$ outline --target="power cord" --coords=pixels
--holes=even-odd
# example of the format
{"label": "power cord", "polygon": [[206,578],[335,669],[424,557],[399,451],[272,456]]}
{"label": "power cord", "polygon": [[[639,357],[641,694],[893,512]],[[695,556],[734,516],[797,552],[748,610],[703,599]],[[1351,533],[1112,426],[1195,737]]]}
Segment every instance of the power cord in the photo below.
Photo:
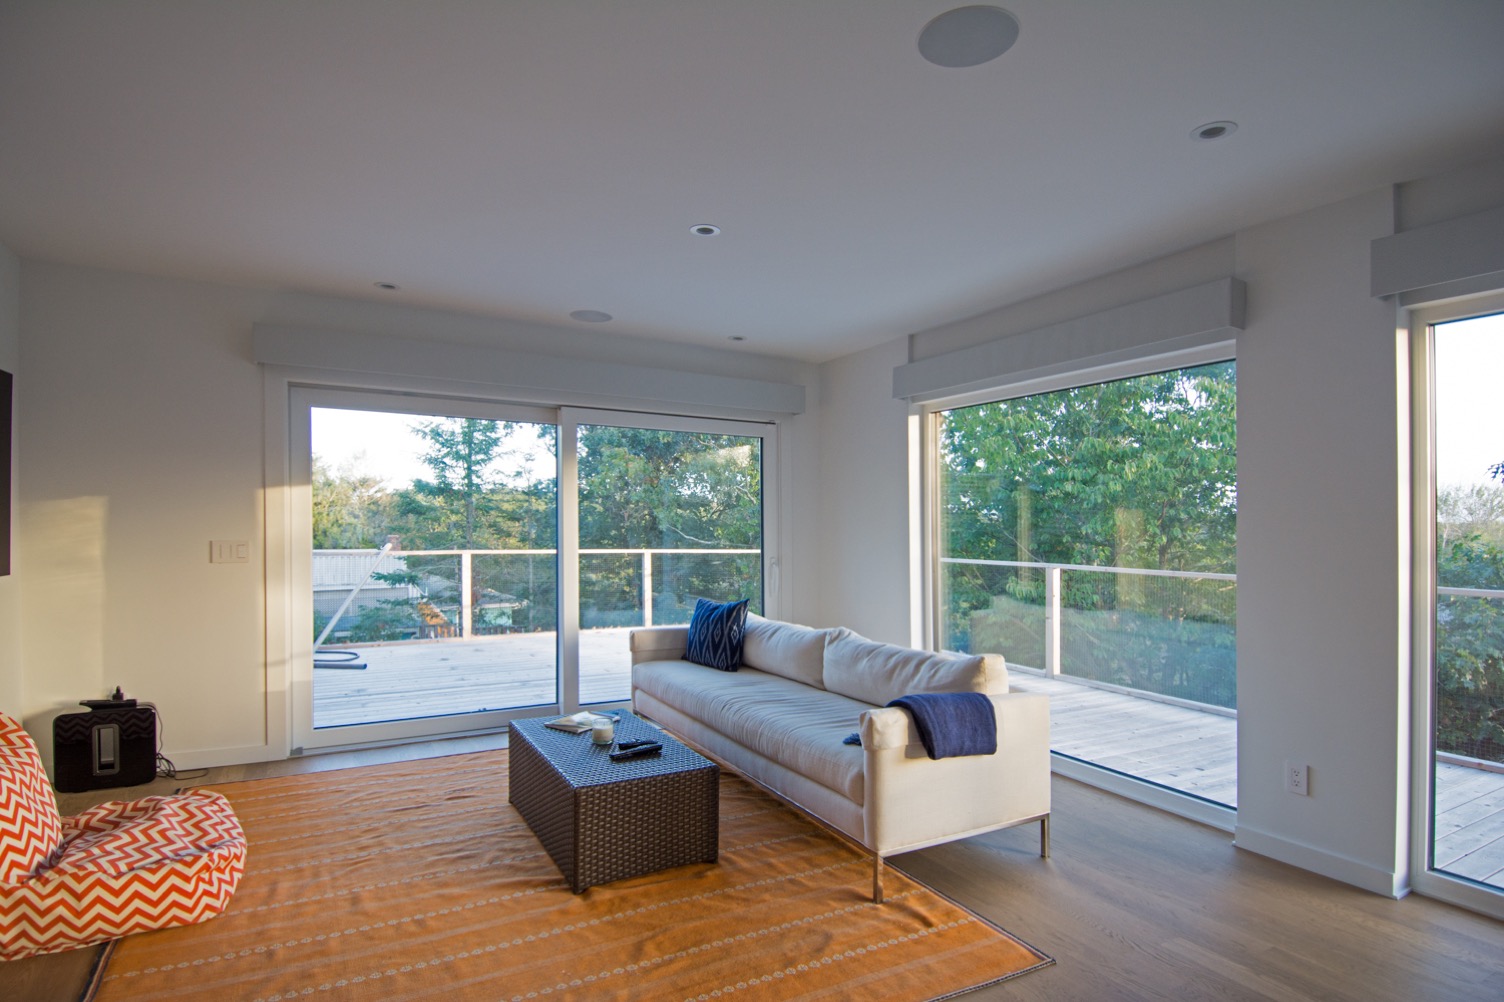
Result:
{"label": "power cord", "polygon": [[161,778],[180,780],[198,779],[207,776],[209,771],[207,768],[181,773],[172,761],[163,754],[165,727],[162,715],[154,703],[143,701],[137,703],[152,709],[157,725],[157,738],[155,756],[156,775]]}

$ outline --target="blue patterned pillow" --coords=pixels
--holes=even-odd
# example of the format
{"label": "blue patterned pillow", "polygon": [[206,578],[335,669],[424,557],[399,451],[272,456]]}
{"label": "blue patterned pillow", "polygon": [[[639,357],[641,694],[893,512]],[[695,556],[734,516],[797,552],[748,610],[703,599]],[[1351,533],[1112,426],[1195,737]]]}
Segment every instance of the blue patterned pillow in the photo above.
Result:
{"label": "blue patterned pillow", "polygon": [[702,598],[697,601],[689,627],[687,646],[683,659],[695,663],[725,671],[735,671],[740,667],[747,614],[748,600],[726,603],[714,603]]}

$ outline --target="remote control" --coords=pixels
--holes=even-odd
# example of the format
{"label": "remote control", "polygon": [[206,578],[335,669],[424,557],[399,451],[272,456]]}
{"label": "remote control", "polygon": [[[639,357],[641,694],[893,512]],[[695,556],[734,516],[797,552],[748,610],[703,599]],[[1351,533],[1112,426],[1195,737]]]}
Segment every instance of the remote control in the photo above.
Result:
{"label": "remote control", "polygon": [[634,758],[660,754],[662,747],[661,743],[654,742],[629,749],[610,753],[609,758],[614,761],[622,761]]}
{"label": "remote control", "polygon": [[648,739],[635,739],[633,740],[622,741],[617,743],[617,750],[625,751],[649,745],[661,745],[661,743]]}

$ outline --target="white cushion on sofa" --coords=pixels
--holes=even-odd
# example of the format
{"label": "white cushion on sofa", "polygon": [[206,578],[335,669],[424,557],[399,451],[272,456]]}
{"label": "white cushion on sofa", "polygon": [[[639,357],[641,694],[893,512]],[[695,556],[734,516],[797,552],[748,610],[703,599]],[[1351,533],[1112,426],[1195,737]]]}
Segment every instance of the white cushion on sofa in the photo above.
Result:
{"label": "white cushion on sofa", "polygon": [[637,664],[632,669],[633,687],[714,728],[717,732],[798,774],[835,791],[860,806],[864,799],[862,748],[841,743],[846,736],[859,730],[861,712],[871,708],[846,697],[748,667],[735,673],[720,672],[683,661],[662,661]]}
{"label": "white cushion on sofa", "polygon": [[939,654],[870,641],[851,631],[843,629],[834,632],[825,648],[824,679],[826,689],[878,706],[885,706],[894,699],[908,694],[954,692],[1003,693],[1007,691],[1006,669],[1000,656]]}
{"label": "white cushion on sofa", "polygon": [[768,619],[749,613],[744,634],[742,657],[743,665],[823,689],[824,652],[827,635],[832,632]]}

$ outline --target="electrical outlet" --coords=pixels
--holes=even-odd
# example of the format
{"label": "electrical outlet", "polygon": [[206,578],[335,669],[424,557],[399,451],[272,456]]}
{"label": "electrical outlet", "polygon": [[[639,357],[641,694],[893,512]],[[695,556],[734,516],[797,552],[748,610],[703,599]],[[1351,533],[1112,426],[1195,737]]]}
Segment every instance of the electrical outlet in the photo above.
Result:
{"label": "electrical outlet", "polygon": [[1309,796],[1309,777],[1308,766],[1304,764],[1296,764],[1286,761],[1285,766],[1285,790],[1293,795]]}

